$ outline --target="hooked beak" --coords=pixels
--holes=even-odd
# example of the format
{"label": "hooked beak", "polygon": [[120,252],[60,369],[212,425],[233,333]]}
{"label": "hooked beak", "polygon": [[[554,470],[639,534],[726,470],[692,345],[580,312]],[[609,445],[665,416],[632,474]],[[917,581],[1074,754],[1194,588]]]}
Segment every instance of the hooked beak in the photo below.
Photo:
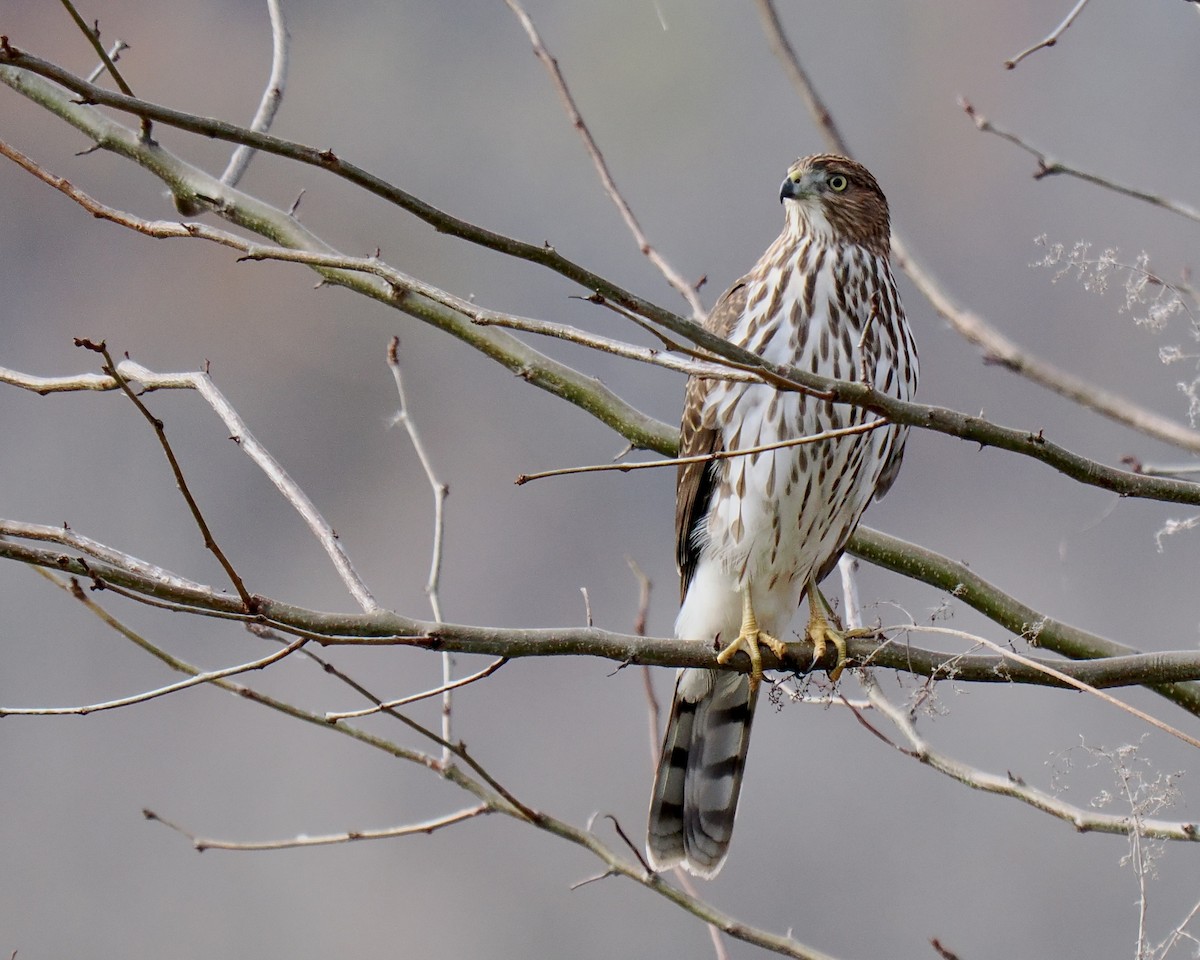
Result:
{"label": "hooked beak", "polygon": [[789,176],[783,182],[780,189],[780,200],[781,204],[785,199],[800,200],[812,195],[812,184],[810,176],[806,174],[798,180],[794,180]]}

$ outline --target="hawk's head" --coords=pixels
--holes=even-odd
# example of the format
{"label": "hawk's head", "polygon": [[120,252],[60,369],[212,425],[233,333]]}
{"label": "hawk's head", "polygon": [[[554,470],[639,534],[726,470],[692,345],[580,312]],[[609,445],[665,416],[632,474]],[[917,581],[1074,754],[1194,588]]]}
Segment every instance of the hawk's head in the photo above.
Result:
{"label": "hawk's head", "polygon": [[798,234],[815,236],[826,242],[860,244],[880,255],[887,256],[890,245],[890,222],[887,202],[876,180],[868,170],[858,163],[842,156],[824,154],[801,158],[792,164],[781,187],[780,198],[784,204],[789,228]]}

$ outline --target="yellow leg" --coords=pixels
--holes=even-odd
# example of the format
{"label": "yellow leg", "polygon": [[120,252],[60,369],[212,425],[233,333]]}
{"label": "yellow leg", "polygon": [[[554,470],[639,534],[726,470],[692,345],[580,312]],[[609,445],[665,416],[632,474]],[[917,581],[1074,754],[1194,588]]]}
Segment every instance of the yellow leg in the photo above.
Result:
{"label": "yellow leg", "polygon": [[763,674],[759,644],[765,644],[779,656],[783,657],[787,646],[776,638],[760,629],[753,609],[749,586],[742,591],[742,621],[738,636],[718,653],[717,659],[720,664],[728,663],[739,650],[744,650],[751,660],[750,687],[752,697],[762,682]]}

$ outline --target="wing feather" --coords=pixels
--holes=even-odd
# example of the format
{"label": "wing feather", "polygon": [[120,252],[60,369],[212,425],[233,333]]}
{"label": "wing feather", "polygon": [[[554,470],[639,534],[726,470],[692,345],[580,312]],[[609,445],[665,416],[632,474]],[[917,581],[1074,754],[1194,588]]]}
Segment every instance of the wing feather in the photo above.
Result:
{"label": "wing feather", "polygon": [[[678,467],[676,521],[677,559],[681,580],[681,597],[685,596],[699,558],[699,548],[695,535],[696,526],[706,517],[721,466],[721,461],[712,461],[684,464]],[[700,456],[719,452],[723,447],[720,430],[714,425],[704,423],[704,402],[714,382],[709,378],[690,377],[686,387],[679,450],[680,457]],[[706,329],[724,338],[729,336],[745,309],[748,289],[748,278],[742,277],[720,297],[705,322]]]}

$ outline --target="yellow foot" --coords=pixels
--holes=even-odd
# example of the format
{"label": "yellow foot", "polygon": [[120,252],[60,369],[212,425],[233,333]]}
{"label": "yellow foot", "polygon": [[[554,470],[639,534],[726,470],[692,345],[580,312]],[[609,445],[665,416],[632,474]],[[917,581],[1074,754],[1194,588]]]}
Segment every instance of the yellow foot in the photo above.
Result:
{"label": "yellow foot", "polygon": [[787,645],[773,636],[760,629],[751,602],[748,586],[743,592],[743,617],[738,636],[718,653],[717,662],[723,664],[728,663],[739,651],[744,650],[751,660],[750,687],[750,694],[753,698],[761,683],[763,674],[759,644],[765,645],[781,658],[786,654]]}
{"label": "yellow foot", "polygon": [[809,581],[808,592],[810,612],[805,638],[813,644],[813,665],[821,663],[830,644],[837,650],[837,658],[833,669],[829,671],[830,680],[835,682],[840,678],[847,660],[847,649],[846,640],[850,638],[872,636],[874,631],[867,629],[857,629],[845,631],[831,622],[832,612],[828,603],[820,592],[815,582]]}

